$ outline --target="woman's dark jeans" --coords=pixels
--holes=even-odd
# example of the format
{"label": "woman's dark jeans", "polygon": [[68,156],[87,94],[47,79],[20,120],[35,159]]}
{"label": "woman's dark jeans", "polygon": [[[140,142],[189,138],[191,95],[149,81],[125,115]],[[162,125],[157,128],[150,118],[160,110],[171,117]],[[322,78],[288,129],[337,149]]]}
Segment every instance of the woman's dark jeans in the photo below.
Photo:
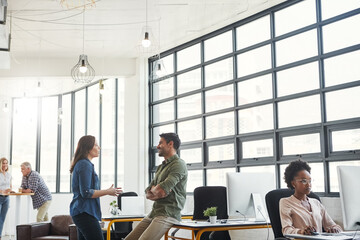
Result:
{"label": "woman's dark jeans", "polygon": [[104,240],[102,231],[98,220],[93,216],[86,213],[82,213],[75,216],[72,216],[73,221],[77,227],[78,239],[79,240]]}

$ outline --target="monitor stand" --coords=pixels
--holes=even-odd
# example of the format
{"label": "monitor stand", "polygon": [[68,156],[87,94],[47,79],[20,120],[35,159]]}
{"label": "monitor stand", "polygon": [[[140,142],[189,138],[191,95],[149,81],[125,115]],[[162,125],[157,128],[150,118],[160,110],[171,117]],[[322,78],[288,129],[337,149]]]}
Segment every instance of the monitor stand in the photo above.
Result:
{"label": "monitor stand", "polygon": [[266,212],[261,199],[261,195],[258,193],[253,193],[251,194],[252,198],[252,201],[255,214],[255,221],[267,221],[266,216]]}

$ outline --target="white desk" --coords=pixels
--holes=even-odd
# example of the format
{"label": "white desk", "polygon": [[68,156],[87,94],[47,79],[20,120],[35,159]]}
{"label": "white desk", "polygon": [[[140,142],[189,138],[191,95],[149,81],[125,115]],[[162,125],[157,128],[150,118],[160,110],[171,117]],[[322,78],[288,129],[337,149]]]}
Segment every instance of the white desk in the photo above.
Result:
{"label": "white desk", "polygon": [[[345,233],[341,233],[332,235],[324,233],[323,234],[315,235],[311,235],[293,234],[287,234],[284,236],[293,239],[300,239],[319,240],[352,240],[355,232],[343,232]],[[356,235],[357,236],[353,239],[360,239],[360,233]]]}
{"label": "white desk", "polygon": [[31,204],[31,200],[30,196],[33,195],[35,194],[33,193],[10,193],[4,194],[4,193],[0,195],[12,197],[10,196],[16,196],[15,216],[15,239],[16,237],[16,226],[19,225],[20,221],[20,210],[22,210],[20,206],[21,206],[21,196],[28,196],[27,199],[27,223],[31,222],[30,221],[30,214]]}
{"label": "white desk", "polygon": [[[267,228],[272,226],[264,221],[262,222],[249,221],[233,220],[229,220],[225,223],[221,223],[211,224],[210,222],[202,221],[183,221],[179,223],[172,226],[172,228],[191,230],[192,232],[192,238],[188,240],[200,240],[201,236],[204,232],[213,231],[239,230],[244,229],[250,229]],[[169,236],[169,230],[165,235],[164,240],[173,239],[179,239],[184,240],[188,238]],[[196,235],[195,237],[195,231],[198,231]]]}

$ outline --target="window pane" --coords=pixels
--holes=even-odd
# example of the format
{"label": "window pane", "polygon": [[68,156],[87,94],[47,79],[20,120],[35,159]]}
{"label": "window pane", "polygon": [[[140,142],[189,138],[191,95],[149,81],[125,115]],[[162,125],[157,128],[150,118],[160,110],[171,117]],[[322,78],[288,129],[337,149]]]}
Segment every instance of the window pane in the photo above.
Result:
{"label": "window pane", "polygon": [[341,14],[352,10],[358,8],[360,8],[360,2],[357,0],[348,0],[344,1],[332,0],[322,0],[321,3],[322,15],[322,19],[324,20]]}
{"label": "window pane", "polygon": [[316,8],[314,0],[306,0],[308,1],[303,1],[286,8],[279,11],[275,12],[275,30],[276,36],[278,36],[291,31],[310,25],[316,22]]}
{"label": "window pane", "polygon": [[274,128],[273,121],[273,109],[272,104],[267,104],[269,105],[264,105],[256,107],[254,107],[242,110],[239,110],[238,114],[239,122],[239,133],[244,133],[260,131],[272,129]]}
{"label": "window pane", "polygon": [[209,112],[223,109],[231,107],[235,106],[234,105],[234,98],[233,93],[234,95],[233,84],[207,91],[205,93],[206,98],[205,102],[206,112]]}
{"label": "window pane", "polygon": [[179,98],[177,102],[178,106],[178,118],[180,118],[201,114],[202,110],[201,94],[199,93],[200,94],[196,94],[181,98]]}
{"label": "window pane", "polygon": [[272,78],[270,74],[266,75],[264,75],[259,77],[243,81],[237,83],[238,85],[238,105],[241,105],[251,103],[268,99],[272,99]]}
{"label": "window pane", "polygon": [[85,89],[75,92],[75,121],[74,126],[74,151],[75,153],[78,142],[81,137],[85,135],[85,112],[86,108],[85,95]]}
{"label": "window pane", "polygon": [[194,70],[193,70],[177,76],[177,93],[178,95],[183,93],[188,92],[202,88],[201,87],[201,69],[199,68]]}
{"label": "window pane", "polygon": [[186,191],[189,192],[193,192],[196,187],[203,186],[203,171],[201,170],[191,170],[193,171],[188,171],[188,176],[187,187]]}
{"label": "window pane", "polygon": [[268,45],[237,55],[237,60],[238,78],[244,76],[271,68],[271,50],[270,45]]}
{"label": "window pane", "polygon": [[209,86],[227,81],[233,79],[233,58],[229,58],[206,66],[205,67],[205,87]]}
{"label": "window pane", "polygon": [[283,137],[282,142],[283,140],[283,155],[292,155],[310,153],[317,153],[321,151],[320,144],[320,135],[319,133],[315,133],[313,134],[299,135],[295,136]]}
{"label": "window pane", "polygon": [[247,47],[266,40],[270,39],[270,19],[269,15],[263,17],[246,24],[241,26],[236,29],[237,46],[237,50]]}
{"label": "window pane", "polygon": [[293,94],[302,92],[319,88],[319,80],[318,63],[316,62],[311,63],[292,68],[277,72],[277,93],[279,97],[281,96]]}
{"label": "window pane", "polygon": [[276,58],[276,62],[277,66],[280,66],[289,63],[304,59],[318,55],[317,44],[317,34],[316,30],[311,30],[304,33],[299,34],[276,42],[276,49],[277,53]]}
{"label": "window pane", "polygon": [[[160,134],[165,133],[174,132],[174,124],[166,124],[168,125],[163,125],[158,127],[154,127],[153,130],[153,146],[157,146],[158,145],[159,137]],[[180,137],[180,138],[183,143],[183,140],[181,136]]]}
{"label": "window pane", "polygon": [[357,161],[348,161],[334,162],[330,162],[329,165],[329,169],[330,187],[330,192],[339,192],[338,178],[337,169],[338,166],[360,166],[360,160],[355,160]]}
{"label": "window pane", "polygon": [[187,163],[201,163],[202,161],[201,150],[203,149],[199,148],[194,148],[190,149],[181,149],[180,151],[180,155],[181,159],[182,159]]}
{"label": "window pane", "polygon": [[305,97],[287,101],[281,102],[278,103],[279,117],[279,128],[294,126],[309,124],[313,123],[317,123],[321,121],[320,106],[320,98],[318,94],[313,96]]}
{"label": "window pane", "polygon": [[331,86],[344,83],[355,81],[360,79],[360,70],[359,66],[360,58],[360,51],[353,52],[334,57],[326,59],[324,60],[325,86]]}
{"label": "window pane", "polygon": [[275,167],[272,165],[268,165],[264,166],[256,166],[246,167],[242,167],[240,168],[240,172],[250,173],[263,172],[273,173],[274,175],[274,183],[275,181]]}
{"label": "window pane", "polygon": [[212,116],[206,118],[206,138],[212,138],[225,136],[234,135],[234,115],[233,111],[228,113],[220,114]]}
{"label": "window pane", "polygon": [[194,119],[196,120],[192,120],[178,123],[178,135],[182,142],[187,142],[191,141],[200,140],[202,139],[202,124],[201,119]]}
{"label": "window pane", "polygon": [[354,87],[348,89],[335,91],[326,93],[326,103],[327,117],[327,121],[330,121],[351,118],[360,117],[360,107],[354,107],[354,103],[360,103],[360,87]]}
{"label": "window pane", "polygon": [[[100,146],[101,147],[102,147],[100,142],[99,133],[99,125],[100,119],[99,121],[100,116],[99,107],[100,102],[99,101],[99,88],[97,84],[94,85],[88,88],[88,97],[87,102],[88,100],[87,125],[87,130],[86,134],[89,135],[93,135]],[[92,162],[94,165],[95,172],[100,175],[99,168],[99,158],[95,158]]]}
{"label": "window pane", "polygon": [[[309,165],[311,168],[311,176],[313,180],[312,189],[313,192],[323,192],[325,191],[324,180],[324,174],[323,163],[309,163]],[[280,172],[281,184],[281,188],[287,188],[287,186],[285,182],[283,177],[284,177],[285,168],[289,165],[287,164],[283,164],[285,165],[280,165]]]}
{"label": "window pane", "polygon": [[232,50],[232,31],[229,31],[204,41],[204,49],[205,61],[207,61],[224,55],[231,52]]}
{"label": "window pane", "polygon": [[154,105],[153,108],[153,123],[165,122],[166,121],[173,120],[174,118],[174,101],[169,101],[163,103]]}
{"label": "window pane", "polygon": [[72,158],[71,147],[71,94],[67,94],[62,96],[62,108],[61,131],[61,150],[60,183],[60,192],[70,192],[70,175],[69,171]]}
{"label": "window pane", "polygon": [[246,141],[242,143],[243,156],[241,157],[246,158],[252,158],[269,157],[273,156],[273,139],[267,139],[263,140],[247,141]]}
{"label": "window pane", "polygon": [[[107,188],[113,184],[115,180],[115,131],[114,133],[115,125],[115,112],[115,79],[109,79],[104,82],[104,91],[102,95],[102,124],[101,129],[102,129],[101,156],[101,185],[103,188]],[[119,137],[117,142],[122,141],[121,135]]]}
{"label": "window pane", "polygon": [[124,186],[125,181],[124,176],[124,161],[125,157],[124,153],[125,145],[125,109],[125,81],[119,81],[119,79],[116,79],[118,87],[117,89],[118,91],[118,103],[117,101],[118,107],[118,112],[117,121],[118,119],[117,135],[118,139],[117,144],[117,186]]}
{"label": "window pane", "polygon": [[200,44],[197,44],[192,46],[178,52],[177,53],[177,71],[181,71],[182,70],[198,64],[200,64],[200,55],[201,57],[200,48]]}
{"label": "window pane", "polygon": [[153,92],[152,90],[153,101],[155,101],[163,99],[174,96],[174,89],[173,82],[173,78],[169,78],[159,82],[153,83]]}
{"label": "window pane", "polygon": [[272,173],[274,176],[274,186],[276,186],[275,167],[272,165],[268,165],[264,166],[260,166],[242,167],[240,168],[240,172],[249,173],[264,173],[262,172]]}
{"label": "window pane", "polygon": [[[87,115],[88,113],[87,120],[87,133],[88,135],[92,135],[95,137],[99,144],[99,122],[100,114],[99,109],[100,105],[99,96],[99,88],[97,84],[94,85],[88,88],[88,110]],[[104,91],[107,91],[106,90],[104,86]],[[105,87],[105,82],[104,81],[104,85]]]}
{"label": "window pane", "polygon": [[20,170],[20,165],[22,162],[27,161],[31,163],[33,169],[36,169],[36,163],[35,165],[36,155],[37,124],[38,106],[38,98],[23,98],[21,99],[14,99],[13,112],[13,125],[12,160],[12,172],[13,186],[20,186],[22,177]]}
{"label": "window pane", "polygon": [[209,161],[218,161],[229,160],[233,160],[235,159],[234,154],[234,144],[224,144],[226,145],[222,145],[210,146],[208,147]]}
{"label": "window pane", "polygon": [[226,186],[226,173],[230,172],[234,172],[237,170],[234,168],[222,168],[220,169],[209,169],[206,171],[207,177],[207,186]]}
{"label": "window pane", "polygon": [[56,178],[57,148],[58,112],[58,96],[54,97],[50,97],[42,98],[41,102],[42,106],[41,113],[42,111],[41,122],[41,139],[40,162],[40,173],[46,183],[46,184],[51,192],[56,192]]}
{"label": "window pane", "polygon": [[360,149],[360,128],[357,128],[357,129],[334,131],[331,132],[332,146],[332,151],[338,151],[355,150]]}
{"label": "window pane", "polygon": [[323,29],[324,49],[324,53],[347,47],[360,43],[360,31],[354,30],[354,26],[360,26],[360,15],[358,15],[324,26]]}

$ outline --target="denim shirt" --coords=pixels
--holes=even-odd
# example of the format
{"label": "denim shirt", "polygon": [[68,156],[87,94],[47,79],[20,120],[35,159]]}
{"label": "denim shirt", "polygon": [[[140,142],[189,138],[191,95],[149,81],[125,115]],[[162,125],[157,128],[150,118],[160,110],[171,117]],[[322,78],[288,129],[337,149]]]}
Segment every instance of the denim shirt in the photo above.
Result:
{"label": "denim shirt", "polygon": [[73,199],[70,205],[70,215],[75,216],[82,213],[86,213],[93,216],[100,221],[101,219],[101,215],[100,202],[99,198],[92,198],[95,190],[99,190],[99,182],[98,175],[95,173],[94,166],[88,159],[80,159],[76,164],[73,170],[72,183]]}

